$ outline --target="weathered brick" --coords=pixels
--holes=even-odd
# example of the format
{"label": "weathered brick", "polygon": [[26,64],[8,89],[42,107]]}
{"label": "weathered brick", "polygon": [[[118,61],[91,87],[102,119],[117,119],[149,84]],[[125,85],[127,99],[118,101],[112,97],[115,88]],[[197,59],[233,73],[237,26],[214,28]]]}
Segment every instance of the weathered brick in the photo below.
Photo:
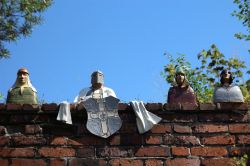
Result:
{"label": "weathered brick", "polygon": [[186,147],[173,147],[171,148],[172,154],[172,155],[179,156],[189,156],[190,154],[190,149]]}
{"label": "weathered brick", "polygon": [[120,137],[121,145],[139,145],[143,144],[143,136],[139,134],[132,134],[128,135],[121,135]]}
{"label": "weathered brick", "polygon": [[220,125],[208,124],[204,124],[202,125],[193,126],[193,128],[192,126],[193,132],[198,133],[213,133],[224,132],[228,132],[228,126],[224,125]]}
{"label": "weathered brick", "polygon": [[108,139],[110,145],[120,145],[121,142],[120,135],[114,135],[109,138]]}
{"label": "weathered brick", "polygon": [[135,156],[142,157],[142,156],[151,157],[157,157],[170,156],[170,148],[166,147],[142,147],[140,148],[136,151]]}
{"label": "weathered brick", "polygon": [[39,154],[43,157],[72,157],[76,155],[75,150],[71,148],[61,148],[57,147],[59,148],[42,147],[43,148],[40,148],[38,152],[39,152]]}
{"label": "weathered brick", "polygon": [[187,111],[194,111],[198,109],[198,105],[190,103],[182,103],[181,105],[181,109]]}
{"label": "weathered brick", "polygon": [[42,133],[42,127],[41,129],[40,125],[25,125],[25,134],[35,134]]}
{"label": "weathered brick", "polygon": [[164,124],[158,124],[154,125],[154,127],[148,132],[155,134],[159,134],[170,133],[172,131],[171,126],[172,125]]}
{"label": "weathered brick", "polygon": [[84,158],[91,157],[95,156],[95,149],[92,147],[83,147],[85,148],[81,148],[77,149],[77,156],[80,157]]}
{"label": "weathered brick", "polygon": [[104,145],[106,144],[106,140],[98,137],[92,136],[86,136],[82,137],[74,140],[77,142],[82,145],[85,145],[89,146],[94,145],[92,146],[97,145],[95,146],[100,145]]}
{"label": "weathered brick", "polygon": [[129,105],[126,103],[119,103],[118,106],[118,110],[125,110],[129,109]]}
{"label": "weathered brick", "polygon": [[0,103],[0,111],[4,111],[6,109],[6,105],[4,103]]}
{"label": "weathered brick", "polygon": [[213,157],[226,156],[228,153],[226,148],[222,147],[195,147],[191,148],[191,155],[194,156],[206,156]]}
{"label": "weathered brick", "polygon": [[40,159],[12,159],[12,166],[47,166],[47,164],[44,160]]}
{"label": "weathered brick", "polygon": [[221,113],[215,112],[217,113],[203,113],[198,115],[199,121],[204,122],[202,121],[207,122],[228,122],[236,120],[232,118],[231,118],[229,114],[227,113]]}
{"label": "weathered brick", "polygon": [[216,109],[223,110],[236,110],[247,111],[248,109],[248,108],[247,104],[243,103],[217,103],[216,107],[218,108]]}
{"label": "weathered brick", "polygon": [[53,159],[50,159],[50,166],[66,166],[66,160],[61,158],[57,158]]}
{"label": "weathered brick", "polygon": [[200,110],[203,110],[212,111],[216,109],[216,106],[214,104],[210,103],[200,103],[199,106]]}
{"label": "weathered brick", "polygon": [[69,162],[69,166],[106,166],[106,161],[101,159],[70,159]]}
{"label": "weathered brick", "polygon": [[176,125],[174,125],[174,131],[178,133],[192,133],[192,130],[190,126]]}
{"label": "weathered brick", "polygon": [[143,166],[143,162],[142,160],[128,159],[113,159],[109,161],[109,164],[112,166]]}
{"label": "weathered brick", "polygon": [[10,137],[8,136],[0,136],[0,146],[4,146],[9,145],[10,141]]}
{"label": "weathered brick", "polygon": [[46,139],[44,137],[36,136],[27,136],[21,135],[19,136],[14,136],[12,137],[12,141],[14,145],[45,145],[46,143]]}
{"label": "weathered brick", "polygon": [[51,137],[49,142],[50,142],[51,145],[69,145],[80,146],[83,144],[80,142],[77,141],[79,140],[74,140],[67,137],[56,136],[52,136],[54,137]]}
{"label": "weathered brick", "polygon": [[0,159],[0,165],[3,166],[8,166],[9,164],[8,160],[4,159]]}
{"label": "weathered brick", "polygon": [[0,148],[0,157],[34,157],[35,155],[35,153],[34,148]]}
{"label": "weathered brick", "polygon": [[149,159],[145,161],[145,165],[148,166],[163,166],[163,162],[160,160],[153,159]]}
{"label": "weathered brick", "polygon": [[230,155],[233,156],[243,156],[245,154],[250,154],[250,147],[231,147],[230,150]]}
{"label": "weathered brick", "polygon": [[238,144],[250,144],[250,135],[238,135],[240,136],[236,136],[238,137],[238,142],[237,140]]}
{"label": "weathered brick", "polygon": [[57,111],[58,107],[59,106],[55,103],[51,103],[47,104],[43,104],[41,109],[44,111]]}
{"label": "weathered brick", "polygon": [[162,144],[163,143],[162,136],[154,136],[150,135],[152,136],[146,136],[145,139],[145,143],[148,144]]}
{"label": "weathered brick", "polygon": [[180,158],[176,158],[174,159],[170,159],[166,160],[166,165],[169,166],[200,166],[200,160],[198,159],[194,159]]}
{"label": "weathered brick", "polygon": [[207,166],[234,166],[234,160],[230,158],[221,158],[217,159],[206,159],[202,160],[202,165]]}
{"label": "weathered brick", "polygon": [[9,111],[17,111],[18,109],[18,111],[22,110],[22,105],[20,104],[16,104],[8,103],[6,107],[6,110]]}
{"label": "weathered brick", "polygon": [[250,133],[250,125],[248,124],[230,124],[229,127],[229,132],[232,133]]}
{"label": "weathered brick", "polygon": [[163,107],[162,103],[148,103],[146,104],[145,105],[146,109],[150,111],[156,111],[164,109],[163,108]]}
{"label": "weathered brick", "polygon": [[173,104],[165,103],[163,106],[163,108],[164,110],[169,111],[181,110],[181,104]]}
{"label": "weathered brick", "polygon": [[223,136],[215,136],[203,137],[202,140],[202,144],[209,145],[226,145],[231,144],[229,145],[235,144],[235,136],[229,135],[223,135],[225,136],[221,135]]}
{"label": "weathered brick", "polygon": [[23,104],[22,109],[25,111],[32,111],[37,112],[39,109],[39,105],[25,104]]}
{"label": "weathered brick", "polygon": [[133,156],[134,154],[134,149],[131,147],[106,147],[104,148],[97,148],[96,152],[98,157],[126,157]]}
{"label": "weathered brick", "polygon": [[137,132],[137,128],[135,124],[133,123],[123,123],[122,126],[119,131],[120,134],[127,134],[136,133]]}
{"label": "weathered brick", "polygon": [[197,122],[198,116],[197,118],[197,114],[188,114],[177,112],[174,114],[162,114],[161,117],[163,120],[163,122],[172,122],[170,123],[175,122]]}
{"label": "weathered brick", "polygon": [[200,145],[200,143],[199,138],[198,138],[194,136],[180,136],[166,135],[164,138],[164,144],[170,145],[168,144],[173,145],[173,144],[176,145]]}

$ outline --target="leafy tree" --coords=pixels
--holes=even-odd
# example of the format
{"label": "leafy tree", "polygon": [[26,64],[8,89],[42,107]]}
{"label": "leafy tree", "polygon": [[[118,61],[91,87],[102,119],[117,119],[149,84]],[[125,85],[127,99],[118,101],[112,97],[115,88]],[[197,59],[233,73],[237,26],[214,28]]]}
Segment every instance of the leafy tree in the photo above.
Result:
{"label": "leafy tree", "polygon": [[[164,72],[161,73],[165,78],[168,83],[175,85],[174,79],[176,66],[180,65],[181,66],[186,66],[187,78],[191,87],[193,88],[196,93],[198,99],[200,103],[207,102],[212,102],[212,98],[213,92],[214,87],[219,85],[220,72],[224,69],[230,70],[233,74],[237,83],[241,83],[241,88],[246,90],[246,86],[242,82],[243,74],[243,69],[246,68],[245,63],[236,58],[225,59],[225,57],[214,44],[207,50],[202,50],[197,56],[198,61],[200,61],[200,65],[191,70],[191,64],[185,60],[185,55],[180,55],[175,59],[170,55],[168,54],[169,62],[164,68]],[[249,96],[248,91],[244,91],[245,98]]]}
{"label": "leafy tree", "polygon": [[24,37],[28,36],[32,33],[32,29],[35,25],[40,24],[42,20],[41,13],[47,9],[52,3],[53,0],[0,0],[0,58],[5,58],[9,57],[10,53],[8,49],[4,45],[8,42],[12,42],[17,41],[20,37],[24,36]]}
{"label": "leafy tree", "polygon": [[[250,0],[234,0],[234,3],[238,5],[238,10],[233,11],[232,16],[234,16],[238,18],[238,20],[242,22],[243,26],[247,28],[247,33],[249,34],[244,34],[240,32],[235,34],[235,37],[239,39],[242,39],[248,41],[250,40],[250,33],[249,35],[250,31]],[[250,54],[250,49],[249,52]]]}

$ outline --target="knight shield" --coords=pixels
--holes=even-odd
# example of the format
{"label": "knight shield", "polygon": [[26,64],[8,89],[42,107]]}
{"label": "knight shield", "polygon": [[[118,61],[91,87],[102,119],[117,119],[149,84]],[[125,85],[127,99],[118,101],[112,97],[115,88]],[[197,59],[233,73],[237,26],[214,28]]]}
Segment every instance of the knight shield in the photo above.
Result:
{"label": "knight shield", "polygon": [[87,123],[86,126],[88,130],[89,131],[93,134],[101,137],[106,138],[113,134],[121,128],[122,122],[119,116],[118,111],[118,104],[120,100],[112,96],[109,96],[109,97],[97,99],[93,98],[90,98],[84,101],[83,104],[86,110],[88,117]]}

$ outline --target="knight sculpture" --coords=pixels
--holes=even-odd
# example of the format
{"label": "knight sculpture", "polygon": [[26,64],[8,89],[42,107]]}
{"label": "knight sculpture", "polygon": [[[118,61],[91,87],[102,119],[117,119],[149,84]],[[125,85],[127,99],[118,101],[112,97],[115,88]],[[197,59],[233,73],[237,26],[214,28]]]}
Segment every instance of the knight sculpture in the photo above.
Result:
{"label": "knight sculpture", "polygon": [[175,80],[177,85],[170,88],[168,94],[168,103],[171,104],[177,104],[190,103],[196,105],[197,105],[197,101],[196,96],[193,89],[192,88],[189,84],[187,79],[186,77],[186,73],[184,67],[180,66],[178,66],[176,67]]}
{"label": "knight sculpture", "polygon": [[36,90],[31,83],[29,77],[29,73],[27,69],[25,68],[20,68],[17,73],[17,78],[13,86],[9,89],[7,97],[7,103],[22,104],[38,104],[37,92]]}
{"label": "knight sculpture", "polygon": [[241,90],[237,85],[233,85],[233,77],[232,73],[228,70],[223,70],[220,75],[221,79],[220,80],[221,84],[220,86],[215,88],[214,90],[214,94],[213,99],[214,103],[232,102],[237,103],[243,103],[244,101],[243,96]]}
{"label": "knight sculpture", "polygon": [[86,110],[88,117],[87,123],[86,126],[89,131],[93,134],[101,137],[106,138],[108,137],[120,129],[122,122],[118,114],[118,107],[119,99],[116,98],[116,95],[114,91],[110,88],[104,86],[104,76],[102,72],[100,71],[96,71],[92,73],[91,78],[91,82],[92,86],[84,89],[80,91],[79,95],[76,97],[75,102],[76,102],[83,105]]}

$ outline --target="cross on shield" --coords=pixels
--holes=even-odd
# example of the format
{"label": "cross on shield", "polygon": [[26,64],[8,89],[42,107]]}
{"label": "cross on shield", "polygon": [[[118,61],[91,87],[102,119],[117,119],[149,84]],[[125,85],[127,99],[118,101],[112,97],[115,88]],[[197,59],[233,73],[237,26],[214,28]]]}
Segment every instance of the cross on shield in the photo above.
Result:
{"label": "cross on shield", "polygon": [[93,134],[101,137],[106,138],[108,137],[120,129],[122,122],[118,114],[118,104],[120,100],[112,96],[107,97],[99,99],[91,98],[88,99],[83,102],[83,104],[87,112],[88,118],[86,126],[89,131]]}

